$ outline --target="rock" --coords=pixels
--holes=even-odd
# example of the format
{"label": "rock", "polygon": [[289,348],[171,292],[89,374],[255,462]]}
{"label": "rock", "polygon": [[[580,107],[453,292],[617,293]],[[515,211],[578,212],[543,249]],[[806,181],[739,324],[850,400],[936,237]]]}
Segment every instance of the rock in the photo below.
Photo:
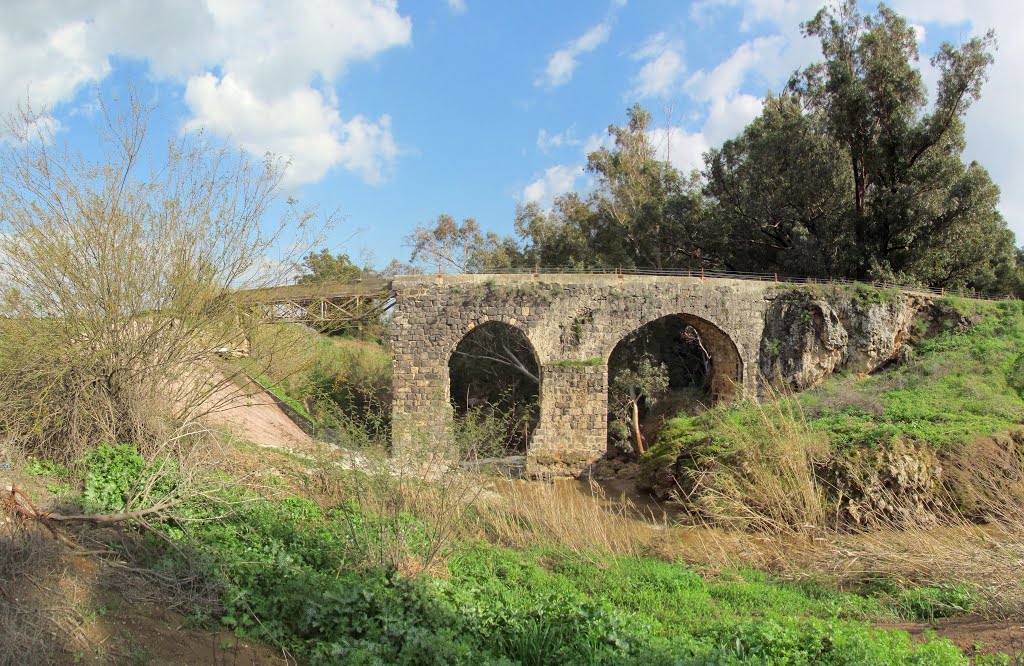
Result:
{"label": "rock", "polygon": [[845,359],[848,342],[848,335],[835,309],[827,301],[819,299],[811,300],[799,292],[793,292],[797,297],[787,294],[775,300],[766,314],[766,325],[761,347],[761,370],[766,377],[777,378],[784,384],[799,391],[819,384],[839,367]]}
{"label": "rock", "polygon": [[836,371],[845,370],[860,374],[872,373],[910,353],[903,351],[910,337],[915,316],[928,304],[920,298],[896,292],[861,291],[853,288],[838,287],[827,291],[793,290],[780,295],[768,308],[760,352],[760,368],[763,375],[777,388],[804,390],[820,384]]}
{"label": "rock", "polygon": [[894,442],[881,449],[861,452],[856,455],[833,460],[825,470],[830,490],[835,496],[846,523],[853,527],[864,528],[885,524],[928,526],[936,525],[944,505],[940,498],[943,468],[934,450],[925,445]]}

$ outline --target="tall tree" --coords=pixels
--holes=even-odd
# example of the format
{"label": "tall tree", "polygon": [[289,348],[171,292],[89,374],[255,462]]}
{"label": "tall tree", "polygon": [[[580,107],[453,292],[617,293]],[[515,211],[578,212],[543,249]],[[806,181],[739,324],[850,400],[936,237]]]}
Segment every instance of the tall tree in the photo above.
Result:
{"label": "tall tree", "polygon": [[629,108],[627,125],[607,128],[614,144],[609,148],[601,148],[588,155],[587,172],[593,176],[596,188],[586,197],[574,192],[559,197],[551,211],[545,211],[535,204],[521,205],[517,211],[516,230],[524,242],[524,258],[527,264],[661,268],[675,268],[700,265],[704,258],[700,223],[703,213],[703,200],[697,176],[685,177],[667,162],[657,159],[657,152],[650,133],[650,114],[638,105]]}
{"label": "tall tree", "polygon": [[418,226],[404,238],[405,245],[412,248],[410,260],[414,265],[418,264],[461,273],[475,272],[488,268],[501,268],[510,266],[518,259],[519,250],[511,238],[500,236],[492,232],[483,232],[474,218],[466,218],[460,223],[447,214],[441,214],[431,223]]}
{"label": "tall tree", "polygon": [[[854,251],[856,277],[908,276],[937,285],[984,285],[995,263],[1012,262],[1012,244],[1006,243],[1005,224],[996,209],[998,194],[980,165],[964,165],[960,157],[964,147],[964,114],[979,97],[993,59],[994,33],[974,38],[957,47],[946,42],[930,62],[939,72],[936,101],[931,108],[917,63],[919,56],[914,30],[897,14],[882,4],[875,15],[861,15],[854,0],[845,0],[836,8],[825,7],[801,27],[806,36],[820,38],[824,60],[807,68],[792,80],[789,88],[800,97],[809,113],[821,118],[825,135],[841,149],[849,165],[848,220]],[[979,266],[943,263],[941,257],[962,254],[990,257]]]}
{"label": "tall tree", "polygon": [[853,271],[848,254],[851,239],[846,228],[846,198],[851,183],[843,154],[823,130],[820,117],[804,112],[799,96],[789,94],[766,98],[762,113],[736,137],[706,154],[706,191],[714,203],[712,216],[715,222],[707,227],[707,234],[714,243],[715,253],[727,268],[742,271],[841,276]]}

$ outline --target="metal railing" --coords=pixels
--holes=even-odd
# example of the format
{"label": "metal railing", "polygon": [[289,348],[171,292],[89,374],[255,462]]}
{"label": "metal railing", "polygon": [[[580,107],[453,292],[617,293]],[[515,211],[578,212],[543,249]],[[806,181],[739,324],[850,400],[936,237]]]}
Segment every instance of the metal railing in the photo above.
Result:
{"label": "metal railing", "polygon": [[905,292],[942,296],[954,296],[971,299],[992,301],[1017,300],[1011,295],[988,294],[974,291],[938,288],[896,282],[856,280],[845,278],[814,276],[797,276],[774,273],[758,273],[720,270],[694,269],[651,269],[611,267],[593,267],[587,268],[556,266],[538,266],[531,268],[488,268],[475,274],[524,274],[528,275],[555,274],[631,275],[646,276],[684,277],[704,279],[727,279],[777,283],[782,284],[831,285],[860,285],[882,289],[892,289]]}

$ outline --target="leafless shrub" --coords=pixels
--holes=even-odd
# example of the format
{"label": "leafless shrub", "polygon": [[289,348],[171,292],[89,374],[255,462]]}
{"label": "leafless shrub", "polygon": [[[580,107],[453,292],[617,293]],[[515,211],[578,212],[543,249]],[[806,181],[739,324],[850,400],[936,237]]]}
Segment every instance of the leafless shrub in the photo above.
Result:
{"label": "leafless shrub", "polygon": [[194,133],[173,140],[162,155],[145,146],[151,111],[134,98],[111,106],[101,99],[103,125],[98,130],[100,161],[92,161],[67,145],[58,144],[48,125],[29,109],[6,119],[7,136],[0,143],[0,255],[4,263],[0,296],[0,427],[29,451],[53,458],[73,459],[86,447],[102,441],[147,443],[166,436],[166,419],[187,420],[212,407],[207,399],[231,377],[229,370],[211,382],[218,349],[244,347],[249,330],[259,322],[237,288],[279,282],[293,252],[301,252],[312,243],[314,211],[289,206],[276,224],[267,218],[282,176],[281,164],[270,158],[260,164]]}

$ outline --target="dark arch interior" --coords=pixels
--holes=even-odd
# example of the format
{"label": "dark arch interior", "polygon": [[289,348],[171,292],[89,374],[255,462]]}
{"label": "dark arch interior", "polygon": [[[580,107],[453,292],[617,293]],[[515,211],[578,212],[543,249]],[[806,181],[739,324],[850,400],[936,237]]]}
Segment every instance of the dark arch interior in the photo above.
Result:
{"label": "dark arch interior", "polygon": [[457,436],[465,454],[486,457],[525,454],[531,437],[539,421],[540,371],[538,359],[526,335],[519,328],[499,322],[490,322],[475,328],[463,337],[449,357],[450,400],[454,410]]}
{"label": "dark arch interior", "polygon": [[716,402],[732,398],[741,382],[741,367],[739,354],[733,342],[719,329],[705,320],[691,315],[679,314],[660,318],[642,326],[621,340],[614,348],[609,358],[609,450],[643,449],[652,442],[664,421],[684,413],[696,413]]}

